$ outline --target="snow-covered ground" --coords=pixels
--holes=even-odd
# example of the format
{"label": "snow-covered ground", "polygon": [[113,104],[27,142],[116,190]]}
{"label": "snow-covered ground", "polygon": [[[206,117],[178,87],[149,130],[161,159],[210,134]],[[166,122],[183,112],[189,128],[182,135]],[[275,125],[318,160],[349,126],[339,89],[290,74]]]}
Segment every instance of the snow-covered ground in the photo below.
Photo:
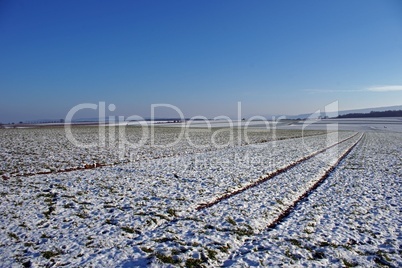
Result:
{"label": "snow-covered ground", "polygon": [[372,132],[366,134],[362,141],[352,153],[340,165],[321,186],[299,205],[291,215],[276,228],[272,230],[266,230],[248,241],[232,254],[225,263],[240,267],[257,265],[270,266],[284,265],[337,267],[344,266],[349,267],[353,266],[370,267],[383,266],[402,267],[402,135],[394,133],[378,133]]}
{"label": "snow-covered ground", "polygon": [[319,130],[307,131],[295,130],[251,129],[247,131],[234,129],[205,129],[156,127],[152,128],[128,127],[108,127],[81,126],[72,128],[72,138],[78,142],[80,146],[77,146],[69,140],[63,127],[12,129],[0,129],[0,175],[13,176],[41,173],[47,173],[72,169],[78,169],[95,163],[103,165],[111,165],[181,155],[192,154],[215,150],[217,145],[222,148],[248,144],[260,143],[277,139],[283,139],[322,134],[326,132]]}
{"label": "snow-covered ground", "polygon": [[[91,169],[27,176],[3,177],[0,182],[0,216],[0,266],[92,266],[96,267],[177,266],[277,266],[284,265],[311,266],[386,265],[401,266],[402,240],[401,228],[402,174],[401,133],[369,132],[364,133],[350,132],[308,132],[311,136],[300,137],[301,131],[281,130],[271,139],[273,133],[255,132],[250,140],[241,139],[239,144],[227,144],[218,148],[209,143],[214,132],[194,132],[194,141],[208,146],[195,148],[187,141],[169,149],[148,145],[136,150],[141,155],[134,161]],[[87,151],[88,161],[94,161],[92,157],[109,157],[107,149],[100,151],[69,147],[57,129],[21,133],[12,129],[14,137],[1,133],[7,140],[15,143],[16,150],[1,139],[3,154],[8,156],[3,167],[7,175],[15,163],[35,170],[42,165],[41,158],[50,163],[60,163],[64,157],[78,160],[67,163],[82,163]],[[176,128],[161,128],[158,143],[166,143],[178,135]],[[78,137],[84,142],[97,137],[88,128],[81,128]],[[227,142],[227,132],[219,132],[221,145]],[[44,146],[33,153],[24,146],[35,150],[35,145]],[[338,164],[339,159],[352,148],[351,152]],[[44,150],[47,138],[50,150]],[[317,184],[324,177],[323,184]]]}
{"label": "snow-covered ground", "polygon": [[339,119],[327,119],[299,121],[295,121],[289,124],[278,124],[277,129],[291,129],[295,130],[299,129],[312,130],[324,130],[331,126],[336,126],[337,130],[348,131],[355,131],[366,132],[370,131],[393,132],[398,132],[402,133],[402,117],[390,117],[388,118],[361,118],[345,119],[347,118]]}

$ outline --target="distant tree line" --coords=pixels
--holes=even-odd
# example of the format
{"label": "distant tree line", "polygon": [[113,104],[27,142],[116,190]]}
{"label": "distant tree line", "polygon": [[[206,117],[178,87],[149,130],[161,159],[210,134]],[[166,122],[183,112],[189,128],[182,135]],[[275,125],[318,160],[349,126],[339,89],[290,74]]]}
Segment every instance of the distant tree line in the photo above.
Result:
{"label": "distant tree line", "polygon": [[4,123],[0,122],[0,128],[4,128],[7,125],[21,125],[26,124],[30,125],[35,124],[42,124],[59,123],[63,123],[65,122],[64,119],[60,119],[56,120],[56,119],[54,120],[44,120],[28,121],[22,122],[24,121],[20,121],[17,123],[12,122],[6,123]]}
{"label": "distant tree line", "polygon": [[20,122],[20,124],[34,124],[49,123],[64,123],[64,119],[59,119],[57,120],[42,120],[30,121]]}
{"label": "distant tree line", "polygon": [[402,117],[402,110],[389,110],[387,111],[372,111],[369,113],[351,113],[343,115],[340,115],[336,118],[361,118],[380,117]]}

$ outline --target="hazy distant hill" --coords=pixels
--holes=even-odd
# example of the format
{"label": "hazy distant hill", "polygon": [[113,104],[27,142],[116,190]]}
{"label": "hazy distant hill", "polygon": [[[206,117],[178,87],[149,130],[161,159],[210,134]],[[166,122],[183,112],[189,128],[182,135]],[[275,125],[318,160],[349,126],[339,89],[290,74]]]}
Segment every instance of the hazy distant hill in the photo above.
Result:
{"label": "hazy distant hill", "polygon": [[[361,109],[349,110],[339,111],[338,113],[334,112],[330,112],[326,114],[322,111],[321,110],[321,115],[322,117],[326,116],[331,117],[336,117],[340,115],[353,114],[366,114],[371,112],[388,111],[402,110],[402,104],[398,106],[378,107]],[[298,115],[292,116],[288,116],[286,117],[290,119],[303,118],[307,118],[312,115],[310,114],[300,114]]]}
{"label": "hazy distant hill", "polygon": [[386,111],[372,111],[369,113],[350,113],[342,115],[339,115],[338,118],[362,118],[381,117],[402,117],[402,110],[388,110]]}

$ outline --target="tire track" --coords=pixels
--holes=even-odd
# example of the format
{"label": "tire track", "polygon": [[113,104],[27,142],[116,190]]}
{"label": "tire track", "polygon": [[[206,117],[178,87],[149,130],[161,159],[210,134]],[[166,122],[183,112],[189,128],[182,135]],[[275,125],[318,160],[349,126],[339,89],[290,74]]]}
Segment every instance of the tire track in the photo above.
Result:
{"label": "tire track", "polygon": [[[225,194],[208,203],[202,203],[198,205],[195,209],[198,211],[211,207],[221,202],[245,191],[249,189],[257,186],[273,178],[282,173],[286,172],[296,166],[332,148],[357,136],[360,133],[356,133],[350,137],[336,143],[330,146],[323,149],[317,151],[307,156],[301,158],[290,164],[264,176],[254,182],[234,191]],[[360,136],[359,140],[362,138]]]}
{"label": "tire track", "polygon": [[[227,206],[226,201],[220,203],[205,211],[192,209],[171,220],[163,222],[155,228],[145,231],[140,239],[136,242],[136,246],[144,248],[153,248],[157,247],[173,253],[179,250],[185,244],[189,252],[199,252],[201,255],[207,249],[219,252],[219,256],[216,260],[205,258],[209,266],[222,266],[223,262],[227,257],[238,249],[238,245],[244,244],[246,240],[253,239],[258,232],[264,230],[268,224],[273,221],[277,221],[279,217],[284,216],[282,211],[287,210],[288,213],[292,212],[286,208],[290,205],[276,206],[281,209],[276,211],[274,215],[270,216],[259,225],[255,225],[252,223],[259,211],[255,214],[251,213],[231,213],[230,210],[236,209],[238,204],[245,202],[255,202],[252,200],[244,200],[241,195],[236,195],[233,199],[237,200],[237,203]],[[312,162],[316,168],[313,173],[307,173],[315,175],[308,179],[308,183],[292,196],[290,201],[285,204],[290,204],[307,190],[311,190],[310,185],[315,184],[329,168],[337,165],[326,164],[324,168],[318,160],[314,158],[305,162],[288,172],[278,177],[287,177],[288,173],[297,174],[299,167],[309,166]],[[328,152],[331,156],[335,156],[330,163],[339,162],[339,158],[344,156],[361,138],[360,133],[348,135],[350,136],[336,144],[342,143],[338,152],[334,145],[328,146],[333,149]],[[193,257],[185,252],[177,254],[178,258],[184,260]],[[256,187],[252,187],[248,192],[242,193],[248,195],[258,188],[266,188],[262,186]],[[197,243],[189,245],[188,242],[189,235],[194,238]],[[254,211],[258,207],[251,206],[244,209]],[[237,223],[235,224],[229,223],[228,216]],[[299,184],[298,180],[293,180],[294,184]],[[267,202],[267,207],[275,208]],[[274,195],[268,194],[270,199]],[[323,148],[318,151],[325,151]],[[286,192],[286,187],[282,187]],[[265,195],[262,191],[261,195]],[[271,200],[275,200],[274,196]]]}
{"label": "tire track", "polygon": [[[349,154],[357,145],[362,139],[364,136],[364,132],[355,143],[341,155],[338,159],[331,167],[327,169],[320,179],[316,182],[305,192],[300,196],[285,210],[273,221],[269,224],[268,223],[267,229],[273,229],[279,224],[287,217],[288,217],[298,204],[304,200],[315,190],[324,182],[337,167],[341,161],[349,155]],[[353,137],[357,135],[358,133],[357,134],[353,136]]]}

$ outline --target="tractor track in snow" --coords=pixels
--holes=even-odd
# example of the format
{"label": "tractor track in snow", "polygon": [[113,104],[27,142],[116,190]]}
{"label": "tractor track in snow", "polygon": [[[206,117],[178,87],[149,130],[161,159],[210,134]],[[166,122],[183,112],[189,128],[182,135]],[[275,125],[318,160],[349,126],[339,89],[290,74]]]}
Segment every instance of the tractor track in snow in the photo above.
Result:
{"label": "tractor track in snow", "polygon": [[[243,187],[233,191],[225,194],[207,203],[202,203],[198,205],[195,209],[198,211],[211,207],[223,201],[241,193],[251,188],[253,188],[267,181],[272,179],[277,176],[286,172],[304,162],[338,145],[356,137],[360,133],[357,133],[347,138],[332,145],[317,151],[309,155],[303,157],[291,163],[284,167],[280,168],[275,171],[270,173],[251,183]],[[356,142],[351,148],[350,150],[358,143]],[[340,156],[343,160],[344,155]],[[362,134],[358,141],[362,138]],[[338,159],[336,166],[340,160]],[[330,173],[333,168],[328,172]]]}
{"label": "tractor track in snow", "polygon": [[[334,164],[329,167],[321,177],[321,178],[314,183],[310,188],[301,195],[290,205],[283,211],[279,214],[277,218],[267,225],[266,229],[272,229],[274,228],[281,223],[284,219],[288,217],[298,204],[307,199],[310,194],[311,194],[326,180],[338,166],[342,160],[346,158],[349,154],[357,145],[362,139],[364,137],[364,133],[363,133],[356,142],[347,149],[338,159]],[[353,136],[354,138],[355,136],[360,133],[358,133]]]}

